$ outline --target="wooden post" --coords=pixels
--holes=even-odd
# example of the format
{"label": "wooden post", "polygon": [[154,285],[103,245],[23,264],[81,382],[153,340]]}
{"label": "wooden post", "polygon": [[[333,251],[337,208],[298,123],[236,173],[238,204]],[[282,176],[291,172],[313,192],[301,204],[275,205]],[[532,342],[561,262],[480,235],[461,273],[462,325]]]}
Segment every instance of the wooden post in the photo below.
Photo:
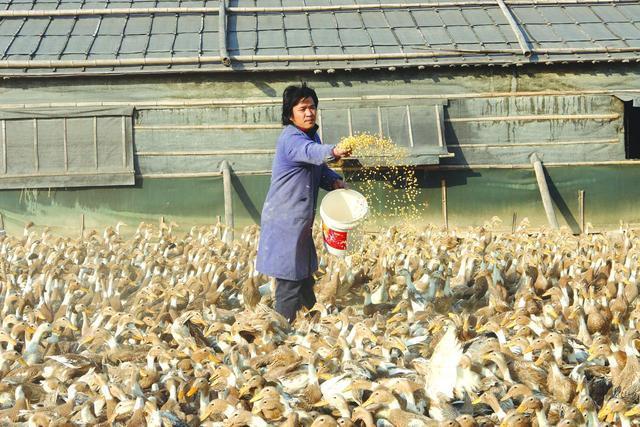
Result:
{"label": "wooden post", "polygon": [[448,216],[447,195],[446,178],[441,178],[441,182],[442,202],[442,210],[444,227],[448,230]]}
{"label": "wooden post", "polygon": [[530,155],[530,160],[534,168],[535,173],[538,186],[549,225],[554,229],[558,229],[559,227],[553,206],[547,183],[545,178],[543,166],[536,152]]}
{"label": "wooden post", "polygon": [[585,234],[585,197],[585,191],[583,190],[578,190],[579,215],[580,227],[581,234]]}
{"label": "wooden post", "polygon": [[161,216],[160,219],[159,223],[159,227],[162,231],[163,226],[165,222],[164,220],[164,216]]}
{"label": "wooden post", "polygon": [[3,214],[0,211],[0,236],[4,235],[6,234],[4,220]]}
{"label": "wooden post", "polygon": [[512,225],[511,232],[514,233],[515,233],[517,220],[517,214],[518,213],[514,212],[512,218]]}
{"label": "wooden post", "polygon": [[84,238],[85,224],[85,218],[84,214],[85,213],[81,214],[81,218],[80,233],[80,238],[82,239]]}
{"label": "wooden post", "polygon": [[221,166],[223,178],[224,205],[225,209],[225,224],[227,227],[227,243],[228,243],[234,240],[234,221],[232,197],[231,168],[227,160],[223,160]]}

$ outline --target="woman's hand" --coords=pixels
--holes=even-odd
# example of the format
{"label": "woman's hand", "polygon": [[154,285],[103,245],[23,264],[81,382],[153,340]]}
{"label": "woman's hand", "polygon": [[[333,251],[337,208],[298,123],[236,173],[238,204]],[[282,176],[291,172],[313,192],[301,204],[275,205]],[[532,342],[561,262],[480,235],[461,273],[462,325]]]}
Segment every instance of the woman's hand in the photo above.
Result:
{"label": "woman's hand", "polygon": [[342,148],[338,145],[336,145],[333,149],[333,154],[336,160],[337,160],[343,157],[347,157],[351,154],[351,150],[346,149]]}
{"label": "woman's hand", "polygon": [[333,185],[333,189],[345,189],[347,188],[347,184],[342,180],[338,179],[339,180],[334,181]]}

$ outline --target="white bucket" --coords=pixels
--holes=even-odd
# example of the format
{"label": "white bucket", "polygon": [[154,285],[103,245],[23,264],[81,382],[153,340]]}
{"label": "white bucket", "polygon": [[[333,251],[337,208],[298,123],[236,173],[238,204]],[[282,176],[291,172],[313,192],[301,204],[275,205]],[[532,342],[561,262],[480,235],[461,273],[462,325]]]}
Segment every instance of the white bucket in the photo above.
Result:
{"label": "white bucket", "polygon": [[337,189],[329,192],[323,199],[320,206],[320,214],[322,221],[322,226],[324,245],[327,251],[333,255],[342,256],[346,254],[347,248],[349,231],[356,227],[364,218],[368,212],[368,204],[366,199],[363,195],[356,191],[348,189]]}

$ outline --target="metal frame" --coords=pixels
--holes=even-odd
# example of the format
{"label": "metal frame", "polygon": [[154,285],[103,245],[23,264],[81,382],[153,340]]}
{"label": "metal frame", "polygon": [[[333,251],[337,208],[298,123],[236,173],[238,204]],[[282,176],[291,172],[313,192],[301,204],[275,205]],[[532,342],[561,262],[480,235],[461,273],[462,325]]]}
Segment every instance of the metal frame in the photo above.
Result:
{"label": "metal frame", "polygon": [[[126,114],[106,115],[104,117],[119,117],[119,128],[114,131],[121,134],[122,151],[121,164],[112,164],[106,165],[114,170],[101,170],[99,162],[98,131],[98,116],[92,114],[81,118],[90,120],[90,129],[81,144],[91,147],[92,153],[82,159],[83,165],[81,170],[74,170],[70,157],[69,122],[70,117],[27,117],[15,119],[10,118],[1,120],[2,167],[0,167],[0,189],[17,188],[21,185],[18,181],[23,180],[32,181],[24,184],[29,187],[40,188],[61,186],[74,186],[80,181],[85,183],[79,186],[90,185],[129,185],[133,183],[133,150],[129,154],[128,149],[133,149],[128,132],[132,132],[132,117]],[[9,143],[7,136],[7,120],[25,122],[26,132],[30,131],[34,135],[28,135],[31,140],[32,151],[29,156],[33,161],[27,165],[26,173],[8,173],[8,162],[9,158],[7,150]],[[47,159],[41,155],[42,141],[39,134],[41,125],[40,120],[56,119],[61,120],[61,134],[56,133],[56,140],[62,143],[62,157],[54,170],[42,170],[42,161]],[[41,178],[52,178],[52,182],[44,182]],[[61,177],[72,177],[74,180],[60,180]],[[113,181],[103,177],[114,177]],[[121,179],[127,175],[130,179]]]}

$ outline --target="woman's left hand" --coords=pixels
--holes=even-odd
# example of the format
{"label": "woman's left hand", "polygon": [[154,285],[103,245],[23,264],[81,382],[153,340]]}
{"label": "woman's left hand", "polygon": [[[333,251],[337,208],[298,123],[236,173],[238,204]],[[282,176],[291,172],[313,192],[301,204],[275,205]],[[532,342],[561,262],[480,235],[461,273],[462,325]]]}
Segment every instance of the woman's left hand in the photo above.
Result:
{"label": "woman's left hand", "polygon": [[336,189],[345,189],[347,188],[347,184],[342,180],[338,179],[339,180],[334,181],[333,187],[334,191]]}

